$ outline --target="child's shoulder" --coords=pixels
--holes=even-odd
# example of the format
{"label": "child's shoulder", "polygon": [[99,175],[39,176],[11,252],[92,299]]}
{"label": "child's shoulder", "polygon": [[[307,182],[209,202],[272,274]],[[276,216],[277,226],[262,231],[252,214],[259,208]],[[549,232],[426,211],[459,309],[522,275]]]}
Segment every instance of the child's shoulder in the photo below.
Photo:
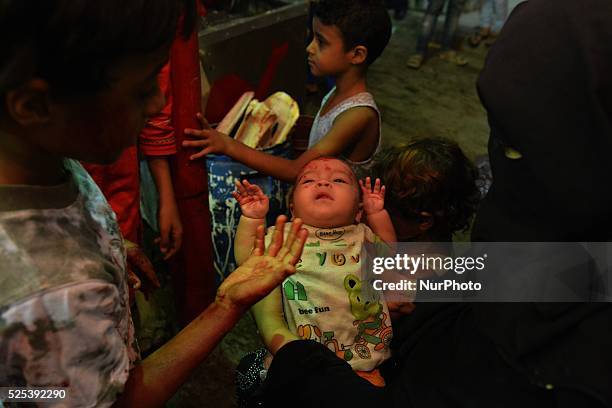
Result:
{"label": "child's shoulder", "polygon": [[332,101],[336,92],[335,86],[322,100],[319,112],[321,116],[337,116],[350,109],[360,107],[368,107],[373,109],[376,113],[380,112],[373,95],[366,90],[358,93],[334,100],[332,106],[329,105]]}
{"label": "child's shoulder", "polygon": [[336,147],[340,146],[342,151],[331,153],[338,156],[346,148],[355,143],[355,138],[366,139],[361,142],[368,144],[364,150],[374,150],[371,145],[378,145],[380,133],[380,112],[371,94],[367,92],[362,92],[338,101],[334,101],[333,106],[329,106],[325,99],[314,121],[310,134],[308,148],[312,147],[329,135],[328,146]]}

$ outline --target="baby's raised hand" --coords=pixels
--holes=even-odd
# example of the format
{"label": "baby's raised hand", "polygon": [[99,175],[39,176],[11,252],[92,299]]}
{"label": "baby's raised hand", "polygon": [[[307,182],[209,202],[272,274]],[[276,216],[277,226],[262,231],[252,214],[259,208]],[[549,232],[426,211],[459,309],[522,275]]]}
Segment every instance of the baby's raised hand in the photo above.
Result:
{"label": "baby's raised hand", "polygon": [[233,197],[238,201],[243,215],[249,218],[258,219],[265,218],[269,208],[269,200],[258,185],[249,183],[247,180],[240,181],[236,180],[236,191],[232,192]]}
{"label": "baby's raised hand", "polygon": [[383,184],[381,187],[381,181],[377,177],[373,189],[371,183],[371,179],[372,178],[368,177],[364,180],[360,180],[359,183],[361,187],[363,194],[363,206],[364,212],[368,215],[374,214],[384,209],[384,205],[385,187]]}

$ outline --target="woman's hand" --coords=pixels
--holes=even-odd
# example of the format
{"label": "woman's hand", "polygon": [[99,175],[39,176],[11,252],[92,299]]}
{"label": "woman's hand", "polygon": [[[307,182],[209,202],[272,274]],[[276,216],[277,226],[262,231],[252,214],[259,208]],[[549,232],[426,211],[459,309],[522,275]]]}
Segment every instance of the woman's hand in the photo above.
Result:
{"label": "woman's hand", "polygon": [[249,218],[258,219],[264,219],[269,209],[269,200],[258,185],[249,183],[247,180],[243,180],[241,184],[240,180],[236,180],[236,187],[237,191],[232,192],[233,197],[238,201],[243,215]]}
{"label": "woman's hand", "polygon": [[294,220],[290,231],[287,237],[283,237],[285,224],[287,219],[285,216],[279,216],[276,222],[274,234],[268,248],[264,248],[264,226],[258,228],[253,252],[249,258],[226,278],[218,289],[215,302],[221,306],[242,313],[265,296],[276,287],[289,275],[295,273],[295,266],[300,258],[308,233],[302,227],[302,222],[299,218]]}
{"label": "woman's hand", "polygon": [[377,177],[373,189],[371,183],[371,178],[367,177],[364,181],[359,179],[359,183],[362,190],[363,196],[363,206],[364,212],[368,215],[374,214],[384,209],[384,205],[385,187],[383,184],[381,187],[381,181]]}
{"label": "woman's hand", "polygon": [[195,160],[210,154],[226,154],[227,148],[230,142],[230,137],[211,128],[206,120],[201,113],[197,113],[196,116],[201,125],[201,129],[194,129],[188,128],[184,130],[184,134],[194,136],[201,140],[187,140],[182,143],[183,147],[202,148],[199,152],[190,156],[190,160]]}

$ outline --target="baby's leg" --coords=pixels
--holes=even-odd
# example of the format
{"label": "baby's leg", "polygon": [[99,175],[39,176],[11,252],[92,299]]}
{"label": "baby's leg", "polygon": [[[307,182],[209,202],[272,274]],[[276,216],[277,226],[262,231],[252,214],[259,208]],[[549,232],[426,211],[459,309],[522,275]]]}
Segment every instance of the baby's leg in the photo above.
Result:
{"label": "baby's leg", "polygon": [[355,371],[355,373],[364,379],[368,381],[373,385],[379,387],[383,387],[386,385],[385,380],[381,373],[379,369],[375,369],[371,371]]}

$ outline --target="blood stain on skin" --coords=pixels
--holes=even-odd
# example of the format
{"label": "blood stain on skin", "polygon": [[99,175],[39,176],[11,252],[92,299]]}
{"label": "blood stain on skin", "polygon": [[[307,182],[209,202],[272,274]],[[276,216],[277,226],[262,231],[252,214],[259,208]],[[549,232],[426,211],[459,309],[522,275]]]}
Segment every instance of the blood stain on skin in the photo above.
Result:
{"label": "blood stain on skin", "polygon": [[268,262],[264,260],[262,260],[255,265],[255,269],[259,269],[263,271],[265,273],[270,272],[272,269]]}

